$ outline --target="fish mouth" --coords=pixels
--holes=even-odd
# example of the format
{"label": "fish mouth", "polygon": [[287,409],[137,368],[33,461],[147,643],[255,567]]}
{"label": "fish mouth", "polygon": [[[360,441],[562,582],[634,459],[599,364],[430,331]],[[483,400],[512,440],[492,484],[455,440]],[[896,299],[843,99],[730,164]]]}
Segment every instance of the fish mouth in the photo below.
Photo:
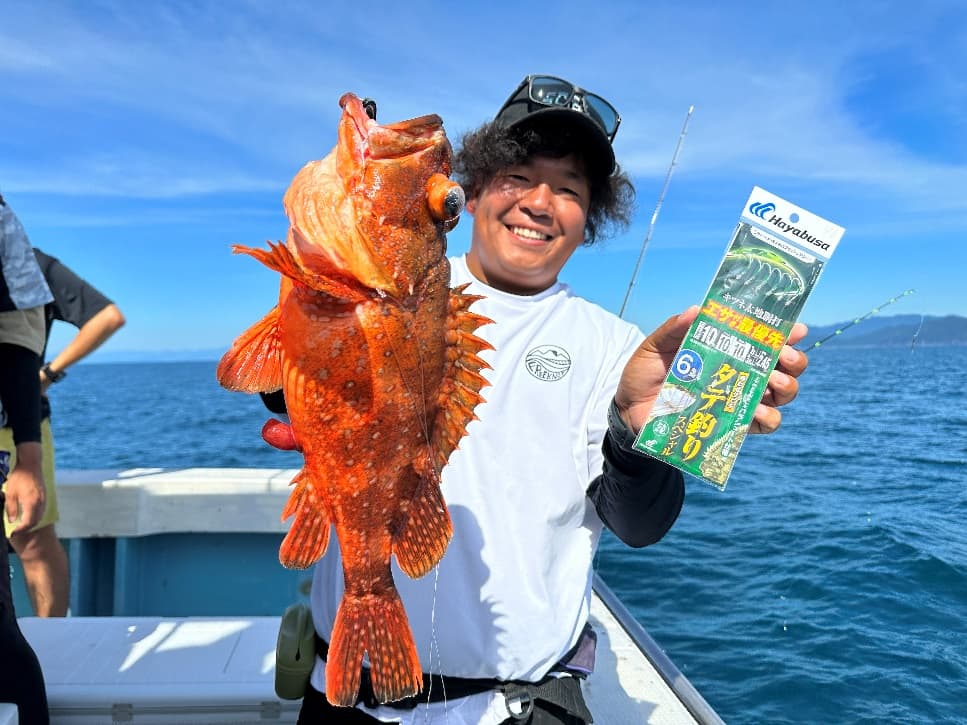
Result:
{"label": "fish mouth", "polygon": [[340,105],[353,122],[358,140],[367,158],[378,160],[395,159],[418,153],[438,144],[444,139],[442,118],[435,114],[431,114],[382,126],[369,116],[360,98],[351,93],[345,93],[340,100]]}

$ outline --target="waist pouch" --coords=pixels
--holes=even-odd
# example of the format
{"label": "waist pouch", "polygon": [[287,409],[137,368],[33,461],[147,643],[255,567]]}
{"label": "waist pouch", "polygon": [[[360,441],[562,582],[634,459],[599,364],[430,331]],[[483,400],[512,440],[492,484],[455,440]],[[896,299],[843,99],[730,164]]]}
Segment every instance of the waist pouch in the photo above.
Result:
{"label": "waist pouch", "polygon": [[[536,683],[520,681],[505,681],[494,678],[464,678],[423,673],[423,686],[417,694],[391,703],[380,703],[374,694],[369,668],[362,668],[359,693],[356,702],[374,708],[383,705],[398,709],[414,709],[417,705],[455,699],[492,691],[502,692],[507,700],[509,717],[525,721],[541,702],[548,703],[587,723],[594,722],[585,702],[579,681],[593,669],[596,635],[587,624],[579,642],[552,671],[559,674],[549,674]],[[327,659],[329,644],[315,634],[315,651],[323,660]],[[580,654],[578,666],[572,666],[573,657]]]}

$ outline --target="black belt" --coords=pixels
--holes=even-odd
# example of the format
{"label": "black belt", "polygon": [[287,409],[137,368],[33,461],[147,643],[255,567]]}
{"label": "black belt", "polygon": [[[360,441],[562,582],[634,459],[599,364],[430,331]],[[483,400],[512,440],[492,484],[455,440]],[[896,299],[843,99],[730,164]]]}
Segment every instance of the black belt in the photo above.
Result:
{"label": "black belt", "polygon": [[[401,709],[412,709],[422,704],[460,698],[494,690],[508,683],[501,680],[490,678],[464,678],[423,673],[423,687],[417,694],[389,703],[380,703],[375,696],[369,668],[362,668],[359,692],[357,703],[361,702],[368,707],[374,708],[382,704]],[[316,652],[323,660],[327,659],[329,646],[327,642],[317,635],[315,636]]]}

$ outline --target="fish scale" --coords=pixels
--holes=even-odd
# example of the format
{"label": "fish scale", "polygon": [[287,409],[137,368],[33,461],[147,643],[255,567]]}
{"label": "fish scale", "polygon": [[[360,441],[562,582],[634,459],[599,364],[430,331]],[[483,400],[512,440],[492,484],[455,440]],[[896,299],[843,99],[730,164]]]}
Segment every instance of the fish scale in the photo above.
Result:
{"label": "fish scale", "polygon": [[438,116],[428,116],[383,126],[370,119],[357,96],[345,94],[336,147],[326,158],[307,164],[294,179],[283,200],[291,226],[284,244],[269,243],[269,250],[235,247],[281,274],[279,305],[238,338],[219,363],[217,377],[225,388],[250,392],[283,390],[290,422],[268,421],[262,435],[272,445],[301,451],[305,459],[281,517],[294,519],[279,551],[282,565],[305,569],[323,556],[333,530],[343,555],[345,591],[333,628],[326,670],[326,696],[334,705],[351,706],[357,701],[363,659],[368,656],[374,693],[384,703],[415,695],[423,685],[422,669],[406,614],[392,578],[391,557],[409,577],[424,576],[443,557],[453,529],[440,487],[441,471],[464,435],[487,382],[480,371],[489,367],[477,354],[491,347],[474,333],[488,319],[469,311],[478,296],[464,294],[464,288],[450,289],[445,233],[455,225],[463,204],[463,190],[449,179],[451,149]]}

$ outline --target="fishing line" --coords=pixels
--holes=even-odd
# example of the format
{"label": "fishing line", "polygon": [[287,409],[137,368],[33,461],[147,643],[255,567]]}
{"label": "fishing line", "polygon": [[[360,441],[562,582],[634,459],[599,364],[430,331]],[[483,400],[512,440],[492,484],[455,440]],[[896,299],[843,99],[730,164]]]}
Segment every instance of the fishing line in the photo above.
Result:
{"label": "fishing line", "polygon": [[449,723],[448,701],[446,696],[445,681],[442,675],[443,668],[438,639],[436,635],[435,620],[440,564],[438,563],[434,568],[434,583],[431,610],[431,636],[430,659],[427,672],[431,673],[430,684],[427,691],[427,702],[424,711],[424,724],[428,725],[430,716],[430,697],[432,690],[432,678],[434,650],[436,654],[437,667],[441,673],[440,682],[443,693],[444,713],[445,722]]}
{"label": "fishing line", "polygon": [[919,325],[917,329],[914,333],[911,343],[910,349],[912,354],[919,335],[922,329],[925,317],[922,313]]}
{"label": "fishing line", "polygon": [[[824,337],[803,350],[805,352],[818,348],[829,340],[841,334],[846,330],[864,321],[870,317],[876,314],[882,309],[909,295],[915,293],[915,289],[910,288],[891,298],[877,307],[875,307],[863,316],[855,319]],[[914,341],[919,333],[919,328],[914,336]],[[921,328],[923,321],[921,317]]]}
{"label": "fishing line", "polygon": [[661,191],[652,216],[632,274],[631,280],[625,294],[618,316],[622,318],[636,280],[637,275],[647,247],[653,232],[674,169],[684,140],[687,133],[688,124],[695,106],[691,105],[688,110],[670,165],[667,171]]}
{"label": "fishing line", "polygon": [[[426,386],[423,351],[419,336],[417,335],[417,355],[419,362],[419,370],[420,406],[423,414],[418,417],[422,426],[427,452],[427,467],[429,473],[435,466],[435,458],[430,433],[426,403]],[[440,651],[435,622],[438,597],[438,588],[440,564],[434,565],[434,584],[431,604],[430,621],[431,627],[430,660],[426,670],[432,673],[435,650],[438,669],[442,670]],[[411,396],[415,395],[413,383],[407,379],[394,338],[389,332],[383,319],[379,318],[380,326],[387,340],[403,386]],[[426,695],[427,699],[424,708],[424,723],[430,723],[430,699],[433,681],[430,677]],[[448,706],[445,687],[441,676],[441,688],[443,688],[443,697],[445,721],[449,722]],[[413,318],[405,317],[408,335],[412,335]],[[434,484],[439,486],[443,483],[438,476]]]}

